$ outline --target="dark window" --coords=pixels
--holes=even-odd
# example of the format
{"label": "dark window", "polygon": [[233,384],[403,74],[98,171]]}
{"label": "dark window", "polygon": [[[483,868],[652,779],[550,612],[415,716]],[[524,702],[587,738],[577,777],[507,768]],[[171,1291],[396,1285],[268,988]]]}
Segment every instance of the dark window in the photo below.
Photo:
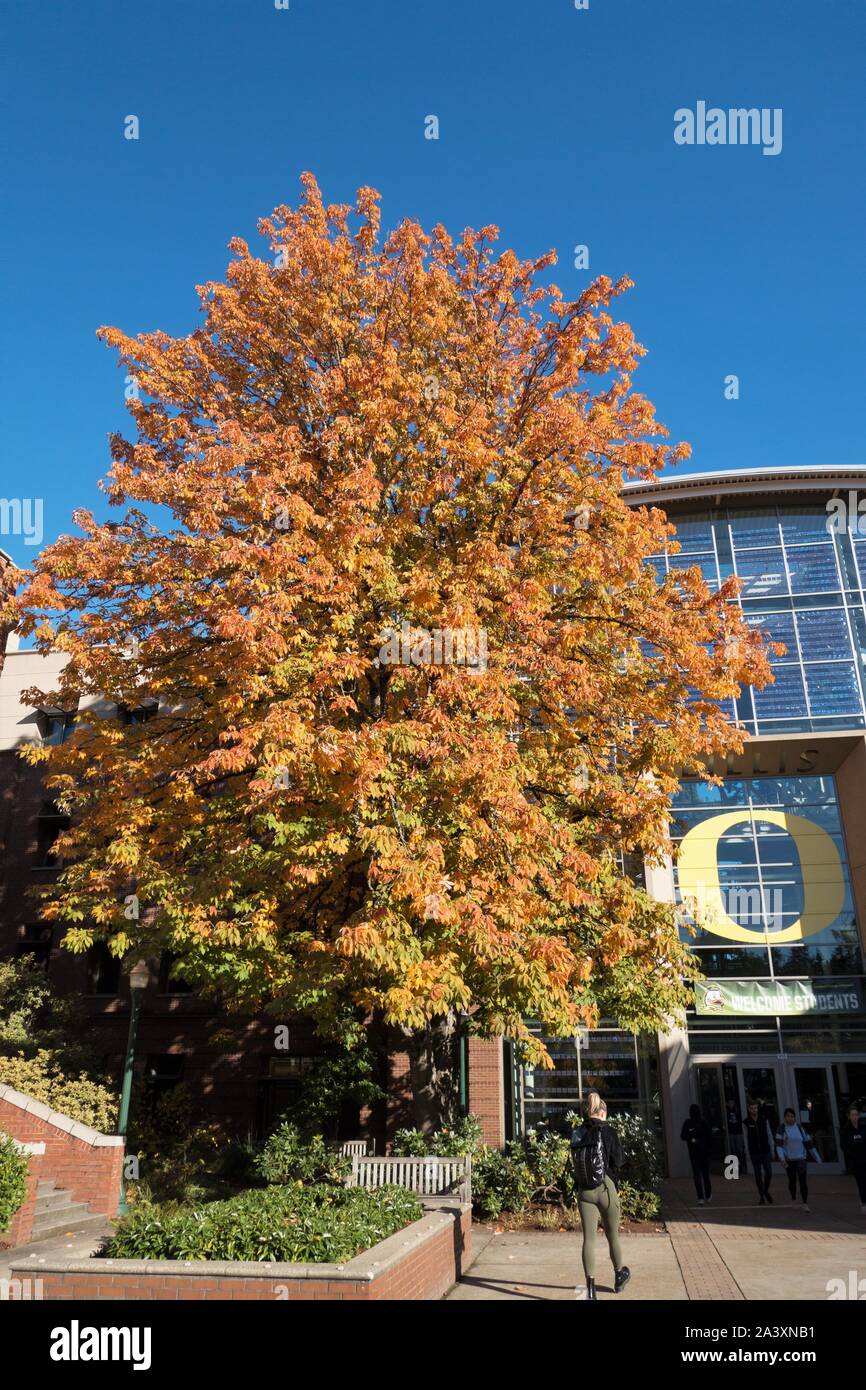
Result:
{"label": "dark window", "polygon": [[74,724],[74,714],[52,709],[38,711],[38,723],[41,736],[44,743],[56,746],[64,743]]}
{"label": "dark window", "polygon": [[116,996],[119,990],[121,963],[120,958],[111,953],[106,943],[102,942],[95,945],[88,954],[87,960],[88,980],[88,992],[93,995]]}
{"label": "dark window", "polygon": [[150,1054],[147,1058],[144,1075],[150,1106],[155,1107],[161,1097],[172,1090],[183,1080],[185,1059],[184,1054]]}
{"label": "dark window", "polygon": [[47,968],[49,963],[53,937],[53,929],[49,926],[39,924],[20,927],[15,947],[15,955],[19,957],[30,955]]}
{"label": "dark window", "polygon": [[61,860],[54,850],[54,845],[63,831],[69,828],[70,818],[59,811],[55,803],[44,803],[37,822],[37,868],[61,868]]}
{"label": "dark window", "polygon": [[156,714],[158,707],[158,702],[152,699],[148,699],[135,706],[129,706],[123,705],[118,708],[122,722],[131,726],[145,723]]}
{"label": "dark window", "polygon": [[176,995],[186,995],[192,992],[192,987],[187,981],[172,973],[178,958],[173,952],[163,951],[160,961],[158,988],[159,994]]}

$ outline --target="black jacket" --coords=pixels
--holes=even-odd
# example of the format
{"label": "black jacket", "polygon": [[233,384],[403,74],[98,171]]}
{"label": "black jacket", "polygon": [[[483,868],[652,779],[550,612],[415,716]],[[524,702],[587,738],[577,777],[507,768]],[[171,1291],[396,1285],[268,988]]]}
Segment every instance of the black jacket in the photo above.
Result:
{"label": "black jacket", "polygon": [[681,1130],[681,1140],[687,1143],[690,1156],[705,1158],[709,1155],[711,1144],[711,1132],[707,1123],[701,1119],[695,1120],[690,1117],[684,1123]]}
{"label": "black jacket", "polygon": [[766,1114],[759,1112],[757,1118],[753,1119],[747,1115],[743,1122],[749,1153],[752,1158],[773,1156],[775,1151],[775,1145],[772,1128]]}
{"label": "black jacket", "polygon": [[847,1119],[842,1126],[840,1132],[842,1147],[852,1171],[863,1171],[866,1167],[866,1131],[862,1117],[856,1130]]}
{"label": "black jacket", "polygon": [[617,1133],[608,1122],[595,1119],[588,1119],[572,1132],[571,1140],[572,1152],[592,1129],[600,1127],[604,1152],[606,1174],[610,1176],[616,1186],[616,1178],[624,1162],[623,1150]]}

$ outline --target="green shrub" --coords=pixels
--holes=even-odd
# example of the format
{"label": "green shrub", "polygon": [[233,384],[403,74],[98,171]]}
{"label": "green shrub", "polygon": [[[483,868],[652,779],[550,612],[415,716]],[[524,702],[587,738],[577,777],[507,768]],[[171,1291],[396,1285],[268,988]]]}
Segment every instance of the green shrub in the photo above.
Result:
{"label": "green shrub", "polygon": [[662,1172],[662,1161],[655,1133],[640,1116],[627,1113],[612,1115],[609,1122],[619,1137],[624,1154],[623,1179],[632,1187],[646,1193],[657,1193],[660,1187]]}
{"label": "green shrub", "polygon": [[441,1126],[432,1136],[426,1136],[419,1129],[405,1128],[396,1131],[392,1144],[392,1153],[396,1156],[424,1156],[428,1154],[445,1157],[474,1155],[483,1147],[481,1139],[482,1126],[479,1117],[470,1114],[453,1123]]}
{"label": "green shrub", "polygon": [[295,1262],[344,1262],[420,1218],[424,1211],[415,1194],[393,1187],[371,1190],[319,1184],[312,1186],[278,1187],[249,1191],[237,1197],[199,1207],[138,1205],[118,1225],[115,1233],[100,1253],[105,1257],[162,1260],[245,1260]]}
{"label": "green shrub", "polygon": [[115,1126],[117,1114],[117,1099],[107,1088],[83,1074],[69,1075],[62,1070],[55,1054],[40,1049],[34,1057],[10,1057],[0,1055],[0,1081],[29,1096],[44,1103],[68,1117],[102,1132],[111,1132]]}
{"label": "green shrub", "polygon": [[423,1157],[432,1151],[427,1138],[420,1129],[402,1128],[396,1131],[393,1138],[391,1149],[393,1155],[404,1157]]}
{"label": "green shrub", "polygon": [[521,1146],[511,1142],[504,1152],[487,1146],[472,1158],[472,1190],[473,1212],[483,1220],[495,1220],[504,1212],[521,1212],[529,1205],[533,1190],[533,1177]]}
{"label": "green shrub", "polygon": [[564,1205],[571,1201],[573,1194],[573,1184],[570,1139],[555,1131],[539,1128],[528,1131],[522,1146],[533,1181],[532,1203],[536,1205],[555,1204]]}
{"label": "green shrub", "polygon": [[[136,1079],[133,1089],[127,1151],[139,1159],[142,1194],[158,1201],[177,1200],[191,1203],[220,1195],[230,1195],[221,1191],[222,1185],[215,1174],[227,1144],[217,1123],[203,1119],[197,1113],[189,1087],[181,1083],[164,1092],[155,1101],[144,1079]],[[139,1188],[130,1182],[129,1193],[133,1201]]]}
{"label": "green shrub", "polygon": [[642,1221],[650,1221],[655,1219],[659,1216],[660,1208],[660,1198],[656,1193],[636,1188],[624,1180],[619,1185],[619,1198],[623,1220]]}
{"label": "green shrub", "polygon": [[14,1216],[26,1198],[28,1166],[26,1157],[18,1151],[11,1137],[0,1131],[0,1234],[7,1230]]}
{"label": "green shrub", "polygon": [[42,1052],[49,1054],[56,1070],[75,1077],[83,1074],[93,1081],[102,1081],[101,1044],[81,998],[73,994],[58,994],[44,968],[30,953],[13,959],[0,961],[0,1056],[31,1058]]}
{"label": "green shrub", "polygon": [[255,1172],[268,1184],[284,1185],[293,1183],[310,1184],[328,1183],[341,1184],[351,1171],[351,1161],[329,1149],[320,1134],[304,1141],[294,1126],[284,1121],[271,1135],[260,1154],[254,1160]]}

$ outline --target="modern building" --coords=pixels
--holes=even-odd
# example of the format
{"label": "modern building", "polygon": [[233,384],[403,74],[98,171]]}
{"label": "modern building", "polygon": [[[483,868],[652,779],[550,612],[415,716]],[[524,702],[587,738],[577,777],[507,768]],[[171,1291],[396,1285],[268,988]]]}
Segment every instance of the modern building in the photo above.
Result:
{"label": "modern building", "polygon": [[850,469],[798,468],[684,475],[627,488],[631,505],[661,507],[676,526],[680,553],[654,557],[660,574],[697,565],[712,587],[737,574],[744,618],[787,647],[772,663],[775,682],[760,691],[745,689],[729,711],[751,734],[742,755],[713,770],[724,778],[720,785],[684,780],[673,806],[676,861],[646,871],[647,885],[657,898],[678,903],[688,920],[690,905],[699,903],[702,926],[692,944],[705,978],[689,1016],[655,1041],[603,1029],[583,1040],[579,1054],[571,1039],[554,1044],[555,1071],[516,1073],[509,1107],[525,1126],[573,1107],[580,1086],[597,1085],[616,1106],[639,1110],[663,1132],[670,1173],[689,1171],[680,1129],[691,1102],[699,1102],[713,1129],[717,1157],[730,1152],[727,1116],[742,1117],[748,1099],[759,1098],[780,1114],[788,1104],[809,1120],[828,1171],[842,1171],[838,1131],[848,1101],[866,1096],[866,996],[863,971],[866,924],[866,466]]}
{"label": "modern building", "polygon": [[[703,974],[695,1006],[665,1034],[636,1037],[611,1025],[572,1039],[548,1039],[554,1070],[520,1068],[508,1042],[469,1040],[467,1105],[482,1116],[487,1141],[499,1144],[541,1122],[559,1122],[591,1085],[603,1091],[612,1108],[639,1112],[660,1132],[671,1174],[689,1171],[680,1129],[691,1103],[698,1100],[712,1126],[717,1157],[731,1151],[729,1126],[756,1097],[778,1112],[792,1104],[811,1125],[828,1171],[842,1171],[838,1131],[849,1099],[866,1098],[866,540],[866,472],[863,468],[797,468],[677,476],[627,488],[630,505],[661,507],[676,526],[680,552],[653,558],[661,573],[697,564],[712,587],[734,573],[742,582],[739,602],[746,619],[786,646],[785,654],[773,660],[775,682],[762,691],[744,690],[729,710],[751,735],[742,754],[713,769],[723,782],[683,781],[673,807],[676,861],[644,870],[649,891],[701,922],[693,946]],[[81,990],[106,1037],[106,1055],[119,1066],[129,1003],[115,961],[96,950],[86,962],[71,960],[34,915],[25,888],[53,870],[50,845],[60,824],[34,775],[14,753],[22,738],[63,738],[63,711],[22,709],[20,690],[47,683],[43,657],[10,649],[0,678],[0,949],[39,952],[68,987]],[[139,1046],[156,1085],[185,1079],[197,1096],[239,1125],[265,1126],[289,1090],[299,1084],[318,1046],[306,1025],[290,1021],[291,1049],[274,1053],[274,1018],[234,1020],[183,990],[162,961],[146,997]],[[381,1145],[406,1118],[407,1057],[398,1038],[391,1037],[383,1081],[390,1097],[381,1112],[361,1117]],[[228,1023],[236,1042],[219,1043]]]}

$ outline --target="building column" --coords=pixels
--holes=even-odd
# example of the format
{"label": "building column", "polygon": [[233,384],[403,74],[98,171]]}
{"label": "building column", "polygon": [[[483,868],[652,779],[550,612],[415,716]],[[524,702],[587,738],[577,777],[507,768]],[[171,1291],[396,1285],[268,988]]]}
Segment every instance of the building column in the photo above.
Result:
{"label": "building column", "polygon": [[848,865],[856,918],[858,923],[862,948],[866,955],[866,798],[863,793],[866,782],[866,737],[861,737],[835,773],[836,787],[848,858]]}
{"label": "building column", "polygon": [[503,1058],[503,1046],[501,1038],[487,1039],[470,1036],[468,1051],[468,1107],[471,1114],[478,1116],[481,1121],[483,1142],[497,1148],[503,1148],[505,1141],[505,1092]]}

